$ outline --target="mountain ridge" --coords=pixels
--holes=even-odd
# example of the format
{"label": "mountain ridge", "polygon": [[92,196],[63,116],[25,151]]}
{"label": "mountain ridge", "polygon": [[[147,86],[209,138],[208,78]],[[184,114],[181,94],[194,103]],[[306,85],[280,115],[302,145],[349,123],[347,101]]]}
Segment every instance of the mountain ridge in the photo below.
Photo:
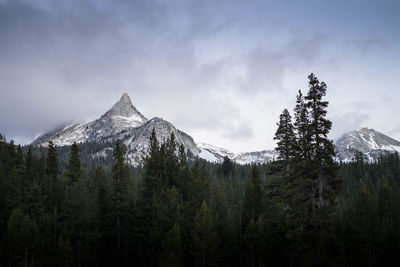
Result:
{"label": "mountain ridge", "polygon": [[[159,117],[155,117],[149,120],[134,106],[128,94],[124,93],[119,100],[110,109],[97,119],[87,122],[71,124],[64,124],[51,131],[40,136],[33,141],[31,145],[47,146],[48,141],[52,140],[54,144],[60,146],[71,145],[75,142],[79,143],[86,142],[112,142],[120,139],[127,147],[126,158],[133,167],[142,164],[142,159],[148,154],[149,140],[152,130],[155,130],[157,138],[161,143],[166,141],[172,133],[174,133],[177,145],[183,145],[188,155],[193,158],[201,158],[210,162],[221,163],[227,157],[238,164],[265,163],[276,160],[279,156],[275,150],[265,150],[249,152],[234,153],[226,149],[205,143],[198,143],[188,134],[178,129],[171,123]],[[354,160],[356,152],[361,152],[367,162],[378,160],[381,155],[389,153],[400,152],[400,142],[375,130],[364,127],[360,130],[352,131],[344,134],[334,142],[336,157],[336,161],[348,162]],[[94,154],[99,156],[104,155],[106,151],[113,149],[108,147]]]}

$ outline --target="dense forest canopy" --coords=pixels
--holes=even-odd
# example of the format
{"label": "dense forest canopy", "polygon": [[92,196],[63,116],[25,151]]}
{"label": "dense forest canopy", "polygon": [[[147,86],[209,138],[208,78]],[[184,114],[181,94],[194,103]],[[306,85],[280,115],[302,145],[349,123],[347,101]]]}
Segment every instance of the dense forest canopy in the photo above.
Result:
{"label": "dense forest canopy", "polygon": [[226,158],[221,165],[188,159],[184,147],[177,147],[174,135],[161,145],[153,131],[150,141],[149,154],[142,167],[132,168],[126,163],[123,143],[117,142],[114,146],[112,162],[88,160],[85,156],[90,147],[103,144],[75,144],[69,147],[55,147],[50,140],[47,148],[20,147],[0,136],[0,266],[398,266],[400,251],[400,160],[397,154],[386,155],[376,162],[365,162],[360,154],[350,163],[335,163],[332,141],[328,137],[332,124],[327,117],[328,103],[324,98],[328,87],[311,73],[309,77],[309,89],[306,95],[299,91],[292,116],[287,108],[281,113],[275,136],[279,157],[277,161],[262,165],[238,165]]}

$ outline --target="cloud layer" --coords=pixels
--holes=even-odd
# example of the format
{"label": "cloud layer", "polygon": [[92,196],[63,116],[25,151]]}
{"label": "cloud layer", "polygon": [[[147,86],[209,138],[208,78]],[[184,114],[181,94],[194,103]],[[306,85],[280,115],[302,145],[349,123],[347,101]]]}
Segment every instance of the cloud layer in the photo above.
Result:
{"label": "cloud layer", "polygon": [[[369,16],[376,4],[369,4],[370,8],[359,9],[358,20],[351,17],[351,13],[341,14],[336,5],[330,8],[334,15],[323,15],[323,5],[313,1],[316,22],[311,20],[306,5],[301,6],[295,1],[257,1],[246,3],[242,1],[93,1],[18,1],[0,1],[0,131],[20,142],[28,143],[37,135],[67,121],[85,120],[99,116],[115,103],[123,92],[128,92],[136,106],[148,117],[158,116],[167,119],[199,141],[207,142],[237,151],[272,148],[275,123],[283,109],[292,108],[298,88],[307,89],[307,75],[312,71],[328,84],[328,99],[331,104],[331,117],[334,122],[333,138],[344,131],[356,129],[362,124],[391,133],[393,137],[400,138],[399,125],[382,120],[386,112],[395,112],[396,102],[389,102],[382,97],[390,95],[390,100],[400,100],[396,85],[399,79],[392,69],[399,57],[398,47],[399,37],[391,23],[398,20],[393,12],[399,5],[388,1],[385,17]],[[328,25],[326,21],[336,15],[348,20],[348,26],[334,20]],[[357,102],[370,107],[363,108],[353,104]]]}

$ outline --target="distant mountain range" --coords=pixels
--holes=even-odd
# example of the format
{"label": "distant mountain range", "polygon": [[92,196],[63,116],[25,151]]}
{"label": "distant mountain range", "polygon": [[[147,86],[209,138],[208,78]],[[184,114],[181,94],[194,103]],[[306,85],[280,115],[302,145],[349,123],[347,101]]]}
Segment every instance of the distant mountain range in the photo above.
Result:
{"label": "distant mountain range", "polygon": [[[41,146],[47,146],[49,140],[51,140],[58,146],[68,146],[74,143],[93,142],[111,143],[117,140],[121,140],[127,146],[126,158],[132,166],[137,166],[141,164],[143,157],[147,155],[149,144],[149,140],[152,130],[155,129],[157,139],[161,142],[166,141],[173,132],[178,146],[183,145],[189,157],[194,158],[198,157],[211,162],[222,162],[224,157],[227,157],[239,164],[266,163],[277,159],[277,153],[273,150],[267,150],[251,152],[235,153],[231,152],[226,149],[203,143],[196,143],[191,136],[177,129],[174,125],[167,121],[156,117],[149,120],[141,113],[140,113],[132,103],[130,97],[125,93],[114,106],[98,119],[88,122],[65,125],[45,134],[40,136],[32,142],[32,145]],[[366,160],[371,161],[377,160],[382,154],[400,152],[400,142],[393,139],[375,130],[366,128],[360,130],[347,133],[335,141],[336,160],[347,162],[353,160],[356,152],[361,152],[364,156]],[[91,155],[94,157],[105,157],[109,154],[108,151],[114,149],[111,147],[107,147]]]}

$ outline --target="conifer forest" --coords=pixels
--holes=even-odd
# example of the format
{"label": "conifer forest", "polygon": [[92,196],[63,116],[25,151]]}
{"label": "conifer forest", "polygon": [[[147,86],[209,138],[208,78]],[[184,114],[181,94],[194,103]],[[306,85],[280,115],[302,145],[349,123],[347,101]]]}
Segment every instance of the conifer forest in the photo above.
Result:
{"label": "conifer forest", "polygon": [[124,144],[118,141],[113,144],[113,157],[108,160],[98,160],[85,156],[91,147],[103,145],[94,143],[75,143],[71,146],[57,147],[50,141],[47,147],[21,146],[0,136],[0,266],[147,266],[249,266],[253,267],[280,266],[400,266],[400,159],[397,153],[383,155],[378,161],[366,161],[361,154],[348,162],[336,161],[334,146],[328,135],[334,126],[328,117],[327,85],[312,74],[308,78],[308,90],[297,94],[295,106],[283,110],[275,125],[269,126],[274,130],[278,160],[266,164],[238,165],[226,157],[220,165],[188,156],[183,146],[178,146],[173,133],[164,143],[157,139],[154,129],[149,142],[149,152],[139,167],[132,167],[126,162]]}

